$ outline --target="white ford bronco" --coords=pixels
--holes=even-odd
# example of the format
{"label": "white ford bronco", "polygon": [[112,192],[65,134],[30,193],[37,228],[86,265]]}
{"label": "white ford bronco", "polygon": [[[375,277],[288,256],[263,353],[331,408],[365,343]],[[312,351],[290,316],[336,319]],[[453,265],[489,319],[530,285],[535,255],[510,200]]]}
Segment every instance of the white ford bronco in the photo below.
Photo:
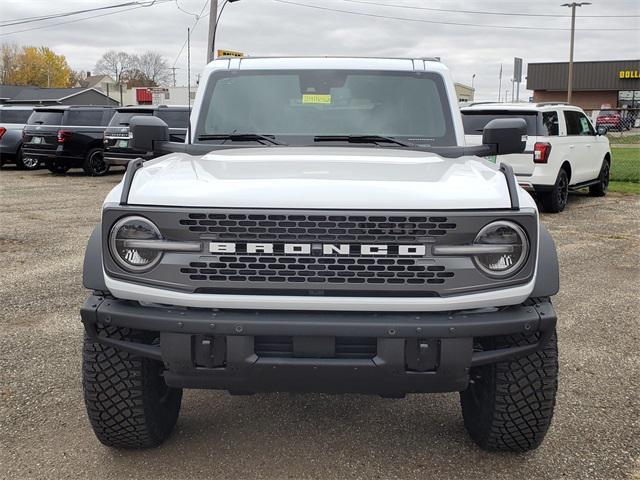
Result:
{"label": "white ford bronco", "polygon": [[185,143],[170,143],[165,122],[146,115],[130,119],[131,148],[163,155],[150,161],[131,161],[122,182],[112,190],[104,202],[101,222],[90,238],[84,262],[84,286],[92,291],[80,314],[86,331],[83,356],[83,386],[89,419],[100,442],[117,448],[155,447],[168,437],[177,422],[183,388],[222,389],[234,394],[281,391],[374,394],[399,398],[409,393],[460,392],[463,420],[471,438],[483,449],[525,451],[539,446],[550,424],[555,402],[558,369],[555,314],[550,299],[560,288],[555,244],[539,220],[535,202],[518,184],[509,165],[496,166],[482,157],[523,152],[526,141],[526,121],[520,118],[497,119],[486,124],[481,145],[467,147],[451,75],[439,61],[420,59],[312,58],[222,58],[209,63],[202,76]]}

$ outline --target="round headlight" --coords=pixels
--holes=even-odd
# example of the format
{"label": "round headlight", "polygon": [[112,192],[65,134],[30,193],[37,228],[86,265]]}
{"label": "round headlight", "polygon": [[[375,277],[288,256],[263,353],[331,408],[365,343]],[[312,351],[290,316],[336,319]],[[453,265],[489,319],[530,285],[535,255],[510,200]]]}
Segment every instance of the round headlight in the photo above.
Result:
{"label": "round headlight", "polygon": [[479,269],[489,276],[498,277],[507,277],[517,273],[524,264],[527,258],[529,251],[529,242],[526,234],[522,228],[513,222],[505,221],[496,221],[485,226],[478,234],[474,243],[482,245],[505,246],[504,251],[497,253],[485,253],[474,256],[475,262]]}
{"label": "round headlight", "polygon": [[140,272],[148,270],[155,266],[160,260],[162,252],[154,249],[142,248],[135,245],[135,241],[144,240],[161,240],[162,237],[158,228],[150,221],[143,217],[137,216],[129,216],[121,219],[113,226],[110,233],[109,244],[112,256],[121,267],[132,272]]}

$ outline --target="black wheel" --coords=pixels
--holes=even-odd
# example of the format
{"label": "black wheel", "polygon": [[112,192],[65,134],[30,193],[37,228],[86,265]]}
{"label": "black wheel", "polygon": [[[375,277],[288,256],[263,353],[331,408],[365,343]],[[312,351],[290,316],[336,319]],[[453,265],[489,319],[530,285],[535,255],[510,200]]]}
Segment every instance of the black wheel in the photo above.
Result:
{"label": "black wheel", "polygon": [[18,169],[30,170],[34,170],[39,168],[40,162],[37,158],[30,156],[25,156],[22,152],[21,147],[16,154],[16,165]]}
{"label": "black wheel", "polygon": [[567,204],[569,191],[569,177],[565,169],[563,168],[560,170],[553,188],[549,192],[544,192],[539,196],[545,211],[551,213],[558,213],[563,211]]}
{"label": "black wheel", "polygon": [[53,173],[58,174],[63,174],[67,172],[70,168],[71,167],[67,164],[59,160],[52,160],[46,162],[47,169]]}
{"label": "black wheel", "polygon": [[[543,349],[535,353],[508,361],[475,368],[470,372],[470,386],[460,394],[464,424],[471,438],[483,449],[491,451],[502,451],[523,452],[537,448],[541,443],[549,427],[553,414],[557,389],[558,369],[558,352],[555,331],[552,337]],[[538,335],[515,335],[517,336],[484,338],[479,347],[485,349],[492,349],[526,344],[538,341]]]}
{"label": "black wheel", "polygon": [[601,197],[607,194],[610,176],[610,164],[609,160],[604,160],[601,169],[598,179],[598,183],[589,186],[589,192],[591,196],[597,197]]}
{"label": "black wheel", "polygon": [[110,167],[109,163],[104,159],[103,149],[99,148],[94,148],[89,151],[86,156],[83,165],[83,169],[87,175],[92,176],[103,176],[109,171]]}
{"label": "black wheel", "polygon": [[[104,444],[111,447],[130,449],[152,448],[159,445],[170,436],[178,418],[183,390],[168,387],[162,376],[163,367],[162,363],[130,354],[92,341],[85,335],[83,355],[83,390],[88,416],[97,438]],[[116,327],[102,327],[99,331],[119,340],[134,340],[139,342],[152,343],[155,338],[146,334]]]}

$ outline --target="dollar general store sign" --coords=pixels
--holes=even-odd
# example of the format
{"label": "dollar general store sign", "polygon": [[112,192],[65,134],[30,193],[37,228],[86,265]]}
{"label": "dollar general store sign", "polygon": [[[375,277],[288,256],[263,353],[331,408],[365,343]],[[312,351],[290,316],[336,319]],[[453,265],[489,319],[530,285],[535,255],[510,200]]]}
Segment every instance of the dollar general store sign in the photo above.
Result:
{"label": "dollar general store sign", "polygon": [[640,78],[640,71],[636,69],[637,70],[623,70],[619,71],[619,78],[622,79],[636,79]]}

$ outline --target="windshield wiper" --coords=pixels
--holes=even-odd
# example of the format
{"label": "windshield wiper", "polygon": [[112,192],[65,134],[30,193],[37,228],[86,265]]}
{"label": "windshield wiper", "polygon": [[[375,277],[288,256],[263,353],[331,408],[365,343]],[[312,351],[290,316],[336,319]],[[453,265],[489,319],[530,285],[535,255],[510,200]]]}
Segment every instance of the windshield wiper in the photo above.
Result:
{"label": "windshield wiper", "polygon": [[314,142],[334,142],[363,143],[391,143],[406,147],[417,147],[417,145],[409,142],[407,142],[390,137],[375,135],[323,135],[323,136],[314,136]]}
{"label": "windshield wiper", "polygon": [[234,133],[230,134],[206,134],[200,135],[196,138],[201,141],[204,140],[218,140],[243,141],[250,141],[267,142],[274,145],[286,145],[288,144],[275,140],[272,136],[250,133]]}

